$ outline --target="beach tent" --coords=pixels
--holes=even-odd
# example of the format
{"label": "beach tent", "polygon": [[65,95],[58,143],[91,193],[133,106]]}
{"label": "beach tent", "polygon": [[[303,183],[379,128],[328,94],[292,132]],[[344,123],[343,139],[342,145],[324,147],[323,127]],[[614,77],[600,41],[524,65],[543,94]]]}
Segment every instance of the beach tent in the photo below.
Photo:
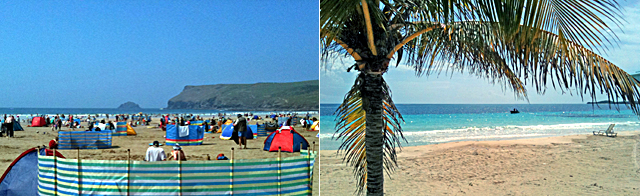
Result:
{"label": "beach tent", "polygon": [[180,146],[191,145],[201,145],[203,141],[204,135],[204,127],[195,125],[183,126],[177,126],[173,124],[169,124],[166,128],[166,145],[172,145],[179,144]]}
{"label": "beach tent", "polygon": [[[228,140],[230,139],[232,135],[234,130],[233,125],[223,125],[222,132],[219,139]],[[258,129],[257,125],[247,125],[247,129],[253,133],[245,137],[248,139],[252,139],[257,138],[258,134],[257,129]]]}
{"label": "beach tent", "polygon": [[[232,126],[233,127],[232,123],[229,119],[228,121],[221,125],[220,126],[219,130],[218,128],[218,133],[222,133],[221,134],[220,138],[225,140],[229,140],[231,136],[233,130]],[[231,126],[231,130],[226,132],[225,131],[230,124]]]}
{"label": "beach tent", "polygon": [[279,129],[268,136],[264,143],[264,150],[272,152],[274,151],[278,151],[279,146],[283,152],[300,152],[300,149],[307,149],[309,145],[308,141],[291,127],[289,126],[284,126]]}
{"label": "beach tent", "polygon": [[254,115],[252,119],[259,119],[258,115]]}
{"label": "beach tent", "polygon": [[58,134],[59,140],[59,144],[58,149],[100,149],[111,148],[112,144],[112,131],[108,130],[101,131],[59,131]]}
{"label": "beach tent", "polygon": [[270,114],[270,118],[272,118],[272,119],[276,117],[275,113],[274,115],[273,113],[271,116]]}
{"label": "beach tent", "polygon": [[[37,148],[31,148],[21,154],[12,162],[4,173],[0,178],[0,195],[38,195],[38,152]],[[40,149],[40,154],[44,156],[45,149]],[[65,157],[58,153],[58,157],[64,158]]]}
{"label": "beach tent", "polygon": [[137,135],[137,133],[131,126],[127,124],[126,135]]}
{"label": "beach tent", "polygon": [[13,127],[14,131],[24,131],[24,130],[20,124],[19,122],[15,121],[13,121]]}
{"label": "beach tent", "polygon": [[220,139],[227,140],[229,140],[231,138],[233,130],[233,125],[229,125],[225,124],[221,126],[221,132]]}
{"label": "beach tent", "polygon": [[113,131],[113,136],[127,136],[127,132],[128,127],[127,122],[116,122],[116,129],[117,130]]}
{"label": "beach tent", "polygon": [[34,117],[32,120],[31,128],[32,127],[42,127],[46,125],[46,120],[42,117]]}

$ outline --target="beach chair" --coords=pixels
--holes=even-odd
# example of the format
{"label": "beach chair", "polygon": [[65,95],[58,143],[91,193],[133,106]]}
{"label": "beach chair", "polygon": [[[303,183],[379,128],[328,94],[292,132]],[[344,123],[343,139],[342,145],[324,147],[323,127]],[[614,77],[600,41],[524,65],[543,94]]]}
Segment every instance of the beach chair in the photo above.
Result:
{"label": "beach chair", "polygon": [[605,135],[609,137],[616,137],[617,135],[618,134],[613,132],[613,127],[614,129],[615,124],[611,124],[608,128],[607,130],[603,130],[597,131],[599,132],[593,131],[594,136],[595,135]]}

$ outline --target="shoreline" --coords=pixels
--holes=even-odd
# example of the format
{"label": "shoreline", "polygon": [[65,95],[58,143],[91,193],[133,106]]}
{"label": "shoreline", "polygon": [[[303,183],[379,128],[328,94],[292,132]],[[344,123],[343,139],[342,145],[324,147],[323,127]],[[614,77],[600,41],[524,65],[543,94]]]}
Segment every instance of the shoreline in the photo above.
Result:
{"label": "shoreline", "polygon": [[[514,137],[505,138],[497,137],[490,139],[482,140],[484,139],[464,140],[455,140],[439,143],[411,146],[403,146],[402,149],[418,147],[423,147],[437,145],[444,145],[454,143],[459,144],[451,146],[453,147],[466,145],[470,145],[474,143],[478,143],[490,145],[493,143],[502,143],[525,144],[532,144],[536,146],[535,142],[543,142],[537,145],[547,145],[551,144],[543,141],[548,139],[555,140],[561,140],[553,143],[571,143],[570,140],[573,139],[580,139],[587,136],[594,134],[590,133],[582,133],[580,134],[556,135],[549,134],[549,135],[536,136]],[[633,135],[640,134],[640,129],[635,131],[623,131],[615,132],[620,136],[628,136]],[[331,151],[338,151],[331,148],[331,150],[320,150],[320,152]],[[574,136],[569,139],[565,137]]]}
{"label": "shoreline", "polygon": [[[385,174],[385,194],[398,195],[409,189],[417,195],[572,195],[586,194],[607,195],[640,195],[640,158],[638,154],[640,146],[640,130],[618,132],[618,137],[595,136],[591,134],[579,134],[533,138],[486,141],[464,141],[405,147],[397,154],[398,165],[393,173],[389,175]],[[332,176],[321,179],[322,195],[329,195],[355,191],[355,180],[351,167],[342,162],[342,156],[337,154],[337,150],[320,150],[320,157],[321,176]]]}

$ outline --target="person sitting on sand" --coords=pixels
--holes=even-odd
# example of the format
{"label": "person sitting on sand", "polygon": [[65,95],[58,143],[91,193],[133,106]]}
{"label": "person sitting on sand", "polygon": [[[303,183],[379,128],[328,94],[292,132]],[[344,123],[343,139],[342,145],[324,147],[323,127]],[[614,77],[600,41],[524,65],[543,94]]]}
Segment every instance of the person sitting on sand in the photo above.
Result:
{"label": "person sitting on sand", "polygon": [[180,144],[176,144],[173,148],[173,149],[170,156],[166,159],[171,160],[176,160],[187,161],[186,156],[182,149],[179,145]]}
{"label": "person sitting on sand", "polygon": [[49,145],[49,149],[58,149],[58,144],[59,138],[57,135],[54,139],[50,140]]}
{"label": "person sitting on sand", "polygon": [[99,130],[106,130],[107,128],[106,124],[104,119],[102,120],[101,120],[99,124],[98,123],[98,127],[101,129]]}
{"label": "person sitting on sand", "polygon": [[209,132],[209,126],[207,121],[204,121],[202,124],[205,132]]}
{"label": "person sitting on sand", "polygon": [[163,161],[166,159],[166,155],[165,154],[164,149],[163,149],[159,147],[159,143],[158,141],[154,141],[150,147],[147,150],[145,158],[145,161],[152,162],[159,161]]}
{"label": "person sitting on sand", "polygon": [[54,154],[54,149],[58,149],[58,138],[57,136],[49,142],[49,145],[47,149],[45,149],[45,156],[53,156]]}
{"label": "person sitting on sand", "polygon": [[110,130],[115,130],[115,125],[110,121],[108,121],[108,124],[106,125],[108,125]]}

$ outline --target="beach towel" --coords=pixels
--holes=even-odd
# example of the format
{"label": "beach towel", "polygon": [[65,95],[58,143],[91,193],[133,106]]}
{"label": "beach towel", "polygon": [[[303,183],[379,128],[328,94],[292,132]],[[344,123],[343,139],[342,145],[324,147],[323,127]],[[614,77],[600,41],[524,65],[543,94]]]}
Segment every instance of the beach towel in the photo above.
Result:
{"label": "beach towel", "polygon": [[178,131],[179,137],[185,137],[189,136],[189,126],[179,126],[179,130]]}

